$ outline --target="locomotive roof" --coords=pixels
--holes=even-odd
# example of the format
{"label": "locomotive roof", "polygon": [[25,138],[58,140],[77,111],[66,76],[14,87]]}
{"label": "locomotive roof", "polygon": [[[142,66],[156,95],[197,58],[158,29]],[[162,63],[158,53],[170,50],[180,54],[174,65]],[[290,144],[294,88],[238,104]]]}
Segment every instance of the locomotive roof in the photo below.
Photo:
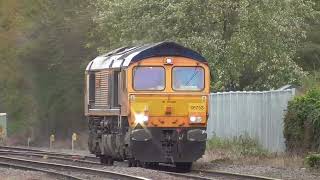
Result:
{"label": "locomotive roof", "polygon": [[203,63],[207,63],[206,59],[198,53],[190,49],[180,45],[174,42],[158,42],[160,43],[149,44],[140,46],[132,47],[124,47],[116,49],[110,52],[103,55],[97,57],[90,62],[87,66],[86,71],[95,71],[105,69],[114,68],[127,67],[133,63],[147,58],[165,56],[178,56],[183,57],[190,58]]}

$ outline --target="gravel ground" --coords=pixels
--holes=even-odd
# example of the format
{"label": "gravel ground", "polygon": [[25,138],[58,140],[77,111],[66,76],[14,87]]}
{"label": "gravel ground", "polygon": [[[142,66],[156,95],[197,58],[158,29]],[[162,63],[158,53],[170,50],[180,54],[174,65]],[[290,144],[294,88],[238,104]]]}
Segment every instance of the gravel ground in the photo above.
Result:
{"label": "gravel ground", "polygon": [[209,163],[205,165],[203,165],[204,170],[205,169],[222,171],[254,175],[263,176],[276,178],[288,180],[320,180],[320,175],[319,171],[313,170],[315,171],[308,170],[304,168],[296,169],[298,168],[284,168],[265,166],[247,165],[217,164]]}
{"label": "gravel ground", "polygon": [[9,168],[4,168],[0,167],[1,180],[55,180],[57,179],[53,177],[44,173],[34,171],[30,171],[20,170]]}

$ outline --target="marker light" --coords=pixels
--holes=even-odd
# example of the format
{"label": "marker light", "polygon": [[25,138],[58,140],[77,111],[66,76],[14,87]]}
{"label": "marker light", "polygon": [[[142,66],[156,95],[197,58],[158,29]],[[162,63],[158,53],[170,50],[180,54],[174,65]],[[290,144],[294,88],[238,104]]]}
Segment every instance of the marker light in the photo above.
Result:
{"label": "marker light", "polygon": [[191,116],[189,120],[190,120],[190,123],[201,123],[202,119],[202,117]]}
{"label": "marker light", "polygon": [[165,62],[165,64],[171,64],[169,65],[173,64],[173,60],[171,58],[167,58]]}
{"label": "marker light", "polygon": [[130,102],[134,102],[135,100],[135,95],[130,95]]}
{"label": "marker light", "polygon": [[149,118],[147,118],[149,117],[141,113],[137,113],[139,114],[135,114],[135,119],[136,123],[141,124],[143,124],[148,121]]}

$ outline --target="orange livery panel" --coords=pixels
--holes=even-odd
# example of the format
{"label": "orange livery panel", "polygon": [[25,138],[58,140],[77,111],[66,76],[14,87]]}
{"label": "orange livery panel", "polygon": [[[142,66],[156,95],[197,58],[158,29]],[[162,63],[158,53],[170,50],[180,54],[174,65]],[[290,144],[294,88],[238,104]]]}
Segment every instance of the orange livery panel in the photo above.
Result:
{"label": "orange livery panel", "polygon": [[[137,122],[140,122],[142,126],[149,127],[195,127],[193,126],[201,127],[206,126],[207,120],[207,114],[208,110],[207,106],[208,102],[207,99],[207,95],[192,95],[194,96],[186,95],[173,95],[175,94],[167,95],[146,95],[132,94],[130,98],[130,105],[131,111],[130,118],[129,122],[132,127],[137,126]],[[190,120],[191,117],[197,117],[201,118],[201,121],[195,123],[191,123]],[[142,122],[136,118],[141,118],[141,116],[148,116],[148,121]]]}

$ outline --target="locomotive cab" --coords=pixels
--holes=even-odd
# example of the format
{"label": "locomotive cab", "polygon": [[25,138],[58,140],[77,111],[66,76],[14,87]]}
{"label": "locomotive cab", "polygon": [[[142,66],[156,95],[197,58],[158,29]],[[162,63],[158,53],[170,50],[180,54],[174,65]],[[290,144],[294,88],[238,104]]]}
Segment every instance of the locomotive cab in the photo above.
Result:
{"label": "locomotive cab", "polygon": [[181,57],[159,57],[143,60],[131,66],[128,71],[129,76],[129,100],[130,114],[129,123],[132,128],[131,136],[133,155],[141,161],[146,162],[159,162],[174,163],[178,165],[190,166],[192,162],[200,158],[205,151],[207,115],[209,84],[209,71],[208,66],[192,59]]}
{"label": "locomotive cab", "polygon": [[89,123],[89,148],[92,153],[100,157],[104,163],[116,160],[127,160],[130,167],[138,164],[153,165],[160,163],[167,163],[176,165],[180,169],[190,169],[193,162],[200,158],[204,154],[206,143],[206,129],[208,114],[208,98],[210,86],[210,73],[207,61],[199,54],[194,51],[172,42],[163,42],[155,44],[129,48],[121,48],[98,58],[89,63],[86,73],[86,81],[85,110]]}

